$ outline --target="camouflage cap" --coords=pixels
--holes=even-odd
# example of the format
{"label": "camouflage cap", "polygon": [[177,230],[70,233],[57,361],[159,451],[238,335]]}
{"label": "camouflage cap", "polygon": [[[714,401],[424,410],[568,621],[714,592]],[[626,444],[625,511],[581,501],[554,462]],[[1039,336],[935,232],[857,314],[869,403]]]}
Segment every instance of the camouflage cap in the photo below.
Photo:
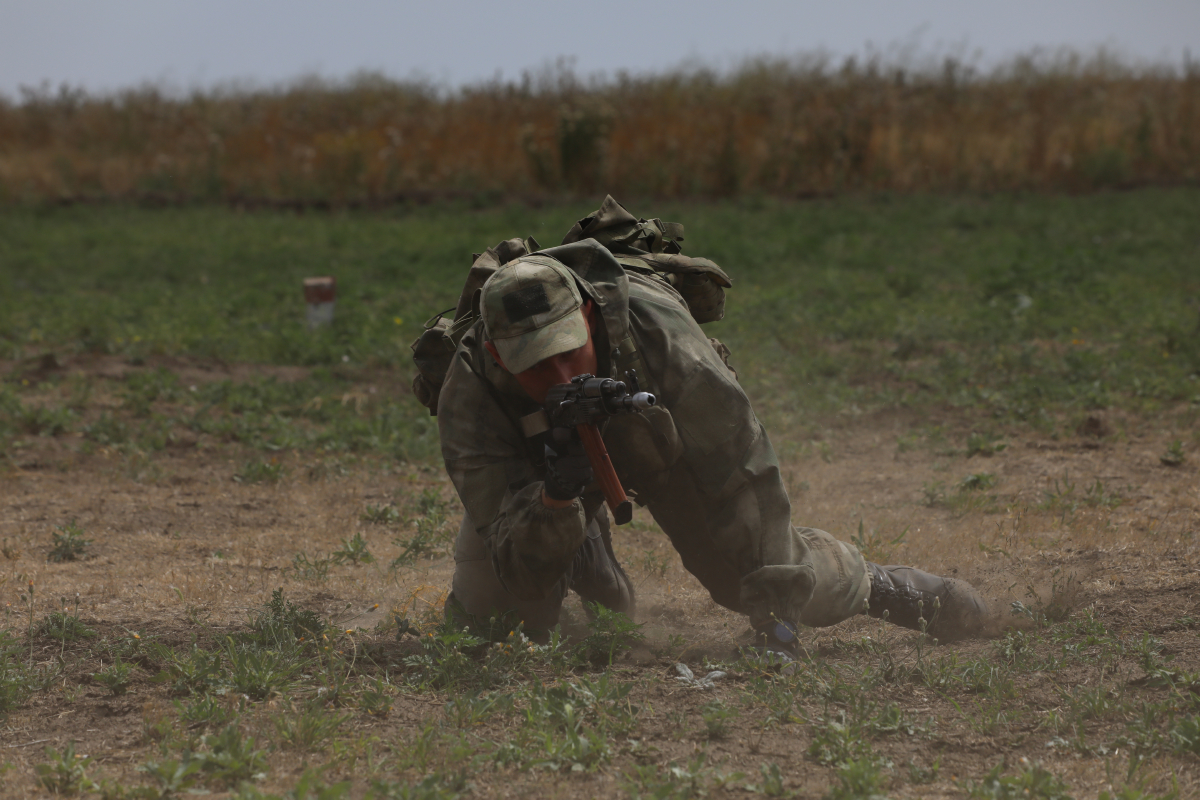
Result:
{"label": "camouflage cap", "polygon": [[522,257],[501,267],[483,285],[480,306],[487,336],[494,344],[507,370],[513,373],[523,372],[543,359],[584,346],[588,339],[587,322],[581,310],[583,300],[573,275],[567,267],[549,256],[535,254]]}

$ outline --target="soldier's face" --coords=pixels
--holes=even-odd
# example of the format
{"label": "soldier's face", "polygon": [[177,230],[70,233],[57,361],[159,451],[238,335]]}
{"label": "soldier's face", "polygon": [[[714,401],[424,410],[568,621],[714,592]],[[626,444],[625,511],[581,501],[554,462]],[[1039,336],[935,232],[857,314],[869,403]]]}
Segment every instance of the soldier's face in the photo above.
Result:
{"label": "soldier's face", "polygon": [[[592,328],[596,323],[592,308],[592,301],[589,299],[584,301],[583,312],[588,322],[588,340],[583,346],[542,360],[523,372],[515,373],[514,377],[529,396],[540,404],[544,403],[548,391],[554,386],[570,382],[571,378],[585,373],[594,374],[598,368]],[[493,357],[503,366],[495,347],[491,342],[486,342],[486,346]]]}

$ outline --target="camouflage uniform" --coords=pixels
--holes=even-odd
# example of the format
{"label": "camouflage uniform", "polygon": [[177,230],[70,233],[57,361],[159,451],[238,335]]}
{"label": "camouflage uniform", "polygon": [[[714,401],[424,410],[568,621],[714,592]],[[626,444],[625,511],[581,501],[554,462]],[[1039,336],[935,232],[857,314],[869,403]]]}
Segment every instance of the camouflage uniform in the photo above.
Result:
{"label": "camouflage uniform", "polygon": [[[592,239],[540,251],[535,258],[553,257],[573,271],[582,292],[593,300],[604,324],[596,342],[598,373],[622,379],[634,368],[643,390],[654,392],[660,404],[643,413],[611,418],[601,433],[624,486],[667,533],[689,572],[696,576],[720,605],[748,615],[756,628],[770,625],[773,618],[816,626],[830,626],[862,611],[872,583],[860,552],[822,531],[794,526],[775,451],[736,378],[691,314],[683,297],[644,260],[617,257]],[[444,462],[467,512],[458,540],[453,598],[475,618],[513,610],[532,628],[552,627],[568,587],[623,611],[632,608],[632,589],[613,556],[602,496],[595,485],[566,508],[552,509],[542,504],[544,432],[526,436],[527,421],[541,410],[484,348],[482,321],[463,336],[445,378],[437,408]]]}

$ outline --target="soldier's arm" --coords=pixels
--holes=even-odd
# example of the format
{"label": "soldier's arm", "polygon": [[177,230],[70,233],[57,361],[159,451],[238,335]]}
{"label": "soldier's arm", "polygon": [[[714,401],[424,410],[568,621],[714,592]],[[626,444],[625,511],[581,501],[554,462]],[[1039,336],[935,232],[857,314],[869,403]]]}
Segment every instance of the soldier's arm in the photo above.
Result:
{"label": "soldier's arm", "polygon": [[527,456],[521,433],[472,363],[474,335],[469,333],[456,353],[443,387],[437,415],[444,463],[462,503],[490,553],[497,576],[509,592],[523,600],[543,599],[566,571],[586,536],[586,518],[582,502],[578,499],[556,508],[547,506],[542,499],[542,481],[537,478]]}

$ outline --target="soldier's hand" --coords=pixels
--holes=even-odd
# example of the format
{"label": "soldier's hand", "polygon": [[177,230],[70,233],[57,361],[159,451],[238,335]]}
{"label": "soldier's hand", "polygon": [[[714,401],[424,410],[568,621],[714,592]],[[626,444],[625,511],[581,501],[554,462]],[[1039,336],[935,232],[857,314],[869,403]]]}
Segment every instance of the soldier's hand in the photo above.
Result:
{"label": "soldier's hand", "polygon": [[561,501],[569,501],[581,496],[586,486],[593,482],[594,476],[587,453],[577,432],[573,429],[558,427],[551,429],[550,441],[545,447],[546,475],[544,486],[545,494],[551,499]]}

